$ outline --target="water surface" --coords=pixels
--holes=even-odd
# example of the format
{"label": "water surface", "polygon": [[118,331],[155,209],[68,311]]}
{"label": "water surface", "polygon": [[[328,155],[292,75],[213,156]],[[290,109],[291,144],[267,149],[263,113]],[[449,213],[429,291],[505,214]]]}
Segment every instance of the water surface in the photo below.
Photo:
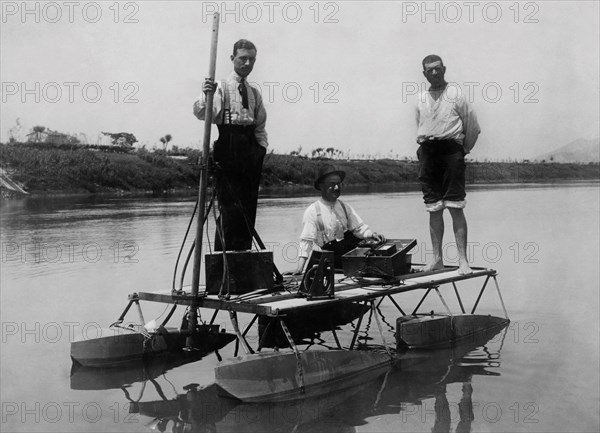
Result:
{"label": "water surface", "polygon": [[[397,369],[373,383],[313,401],[303,401],[290,405],[242,405],[215,399],[211,386],[216,356],[174,367],[166,360],[129,372],[137,381],[121,389],[122,374],[114,371],[88,377],[85,371],[71,376],[70,338],[81,335],[93,337],[98,328],[116,321],[132,292],[168,289],[172,286],[174,264],[194,205],[190,198],[64,198],[28,199],[1,202],[2,245],[0,306],[2,326],[1,365],[2,431],[166,431],[187,427],[192,431],[349,431],[366,432],[407,431],[599,431],[599,421],[599,215],[599,185],[543,186],[475,188],[468,195],[469,248],[472,264],[496,269],[512,324],[489,341],[437,354],[418,368]],[[352,193],[343,196],[372,228],[390,238],[416,238],[413,262],[427,261],[430,246],[426,215],[418,192],[387,192],[364,194]],[[294,268],[302,213],[315,197],[261,198],[256,227],[282,271]],[[486,291],[481,306],[494,315],[503,314],[494,291]],[[446,219],[445,254],[449,264],[456,260],[450,220]],[[398,312],[390,305],[382,308],[386,326],[392,328]],[[165,314],[162,305],[145,306],[146,320]],[[477,287],[466,291],[464,301],[472,306]],[[413,306],[417,297],[409,294],[398,299]],[[441,309],[433,296],[424,309]],[[220,352],[225,357],[233,355],[229,346]],[[223,315],[218,320],[232,330]],[[215,227],[209,223],[210,238]]]}

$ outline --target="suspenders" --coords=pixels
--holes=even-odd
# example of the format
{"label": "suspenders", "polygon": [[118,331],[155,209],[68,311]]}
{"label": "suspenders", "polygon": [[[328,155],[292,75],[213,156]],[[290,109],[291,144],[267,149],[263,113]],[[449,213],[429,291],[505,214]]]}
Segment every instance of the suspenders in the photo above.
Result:
{"label": "suspenders", "polygon": [[223,99],[222,120],[222,124],[231,124],[230,98],[229,90],[226,81],[222,79],[221,83],[221,87],[223,92]]}
{"label": "suspenders", "polygon": [[[221,120],[222,124],[231,124],[231,96],[229,87],[226,80],[221,80],[220,82],[223,95],[223,101],[222,118]],[[253,87],[248,85],[251,90],[252,97],[250,99],[250,93],[248,94],[249,98],[249,104],[252,108],[252,101],[255,109],[257,104],[257,96],[256,94],[257,90]],[[251,117],[255,119],[255,113],[253,112]],[[234,90],[237,92],[237,88]]]}
{"label": "suspenders", "polygon": [[[326,242],[324,225],[320,208],[320,205],[317,203],[316,207],[317,219],[318,230],[322,235],[323,244],[327,243]],[[348,225],[348,230],[350,230],[350,222],[348,212],[345,204],[340,200],[338,200],[340,203],[345,214]]]}

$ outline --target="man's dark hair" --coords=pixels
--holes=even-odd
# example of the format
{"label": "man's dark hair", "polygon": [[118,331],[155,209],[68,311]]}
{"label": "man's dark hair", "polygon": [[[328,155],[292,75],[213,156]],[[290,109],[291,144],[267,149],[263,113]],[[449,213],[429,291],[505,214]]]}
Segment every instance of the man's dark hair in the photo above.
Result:
{"label": "man's dark hair", "polygon": [[443,67],[444,65],[442,59],[437,55],[433,55],[433,54],[425,57],[422,62],[423,69],[425,69],[425,64],[432,63],[438,61],[440,61]]}
{"label": "man's dark hair", "polygon": [[253,50],[257,51],[256,47],[251,41],[244,39],[240,39],[234,44],[233,49],[233,56],[236,56],[238,49],[244,49]]}

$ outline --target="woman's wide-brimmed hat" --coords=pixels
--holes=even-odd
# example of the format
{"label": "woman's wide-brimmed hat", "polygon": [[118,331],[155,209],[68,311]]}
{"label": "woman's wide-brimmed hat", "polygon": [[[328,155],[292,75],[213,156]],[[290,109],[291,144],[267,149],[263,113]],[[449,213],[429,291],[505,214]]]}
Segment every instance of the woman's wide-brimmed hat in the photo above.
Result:
{"label": "woman's wide-brimmed hat", "polygon": [[338,169],[333,165],[325,165],[320,168],[316,179],[314,183],[315,189],[320,190],[319,185],[323,179],[327,176],[331,174],[335,174],[339,175],[342,181],[343,181],[346,175],[344,171]]}

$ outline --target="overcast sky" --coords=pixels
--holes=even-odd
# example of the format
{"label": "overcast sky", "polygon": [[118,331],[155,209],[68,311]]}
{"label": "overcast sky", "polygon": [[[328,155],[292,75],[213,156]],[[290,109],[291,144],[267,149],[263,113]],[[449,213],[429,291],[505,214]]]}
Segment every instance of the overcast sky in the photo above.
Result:
{"label": "overcast sky", "polygon": [[8,131],[19,117],[25,133],[36,124],[63,132],[85,133],[94,143],[100,131],[131,132],[148,148],[158,144],[159,138],[169,132],[175,145],[200,147],[203,124],[192,115],[192,104],[208,71],[212,11],[220,10],[217,77],[231,73],[231,47],[238,38],[251,39],[258,47],[257,64],[248,80],[260,86],[268,113],[267,127],[271,149],[283,154],[302,147],[304,153],[318,147],[333,147],[356,155],[365,153],[382,156],[414,156],[416,129],[413,110],[416,89],[426,85],[420,68],[423,56],[434,53],[445,59],[447,81],[457,83],[474,104],[483,131],[471,156],[478,159],[531,158],[579,138],[599,137],[599,1],[478,2],[245,2],[171,2],[151,1],[121,2],[2,2],[1,55],[2,104],[0,140],[7,141]]}

